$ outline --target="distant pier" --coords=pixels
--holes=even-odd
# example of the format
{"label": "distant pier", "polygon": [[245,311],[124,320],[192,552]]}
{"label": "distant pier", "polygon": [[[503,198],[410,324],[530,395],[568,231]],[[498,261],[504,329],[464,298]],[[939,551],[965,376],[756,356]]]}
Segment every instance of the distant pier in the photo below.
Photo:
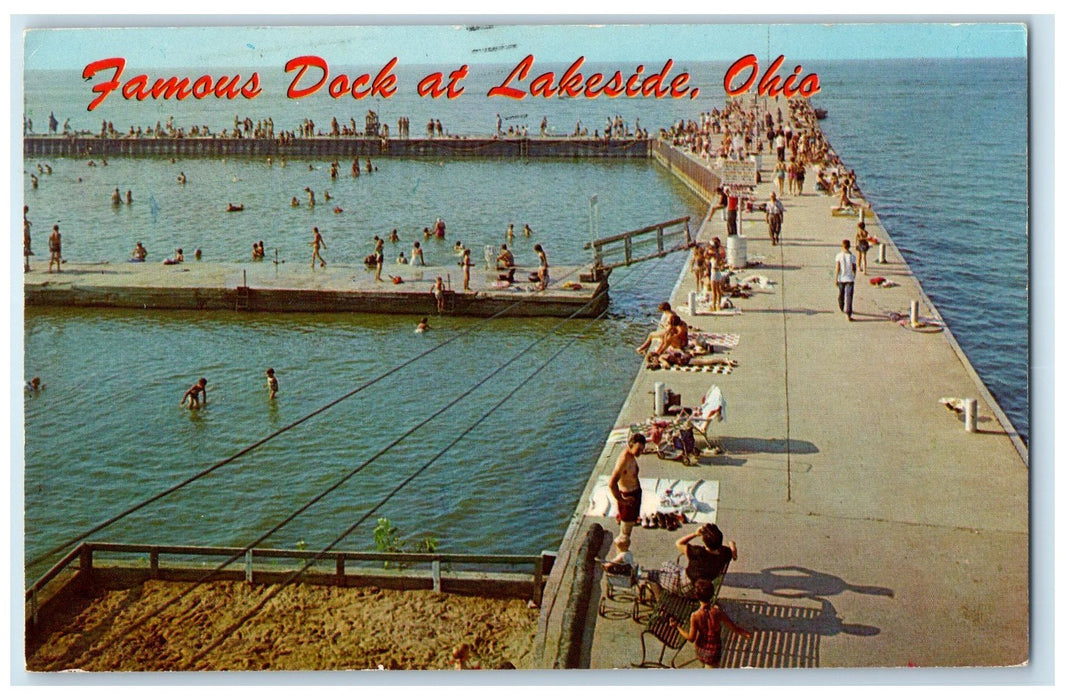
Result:
{"label": "distant pier", "polygon": [[[187,262],[175,265],[164,265],[160,262],[133,263],[71,262],[64,264],[61,274],[48,273],[46,264],[38,261],[24,277],[24,298],[27,306],[136,308],[149,310],[223,310],[257,312],[327,312],[435,315],[439,312],[431,288],[438,275],[450,283],[444,299],[444,315],[484,317],[499,315],[518,317],[594,317],[606,309],[609,302],[607,276],[600,274],[593,282],[590,267],[552,266],[550,286],[541,292],[537,283],[527,281],[533,268],[518,268],[513,285],[500,287],[497,270],[472,269],[469,292],[464,292],[455,268],[386,265],[380,281],[376,281],[371,267],[337,265],[312,270],[301,264]],[[395,284],[390,276],[403,279]]]}
{"label": "distant pier", "polygon": [[32,135],[23,138],[24,158],[61,157],[81,158],[104,157],[318,157],[337,158],[357,157],[510,158],[629,158],[646,159],[650,157],[652,140],[631,138],[551,137],[474,137],[470,136],[429,138],[391,139],[369,136],[323,136],[285,139],[271,138],[195,137],[136,137],[104,138],[88,135],[66,135],[52,136]]}

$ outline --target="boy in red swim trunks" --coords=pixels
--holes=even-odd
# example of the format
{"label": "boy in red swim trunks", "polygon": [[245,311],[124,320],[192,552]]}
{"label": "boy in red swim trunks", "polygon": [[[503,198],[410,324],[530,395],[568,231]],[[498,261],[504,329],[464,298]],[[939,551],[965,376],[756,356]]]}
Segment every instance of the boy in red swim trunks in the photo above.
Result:
{"label": "boy in red swim trunks", "polygon": [[642,452],[646,444],[646,437],[640,433],[634,433],[629,439],[626,449],[619,456],[609,482],[609,488],[617,502],[620,522],[620,536],[629,541],[634,524],[639,520],[642,495],[639,478],[639,467],[636,459]]}

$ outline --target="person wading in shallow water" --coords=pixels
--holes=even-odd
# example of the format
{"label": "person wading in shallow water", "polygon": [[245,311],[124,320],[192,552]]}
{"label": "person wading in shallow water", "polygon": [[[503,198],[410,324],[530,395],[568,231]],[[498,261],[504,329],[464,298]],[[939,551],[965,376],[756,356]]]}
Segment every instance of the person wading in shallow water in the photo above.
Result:
{"label": "person wading in shallow water", "polygon": [[268,391],[268,399],[273,400],[278,393],[279,385],[278,381],[275,375],[275,371],[272,367],[266,370],[266,379]]}
{"label": "person wading in shallow water", "polygon": [[207,394],[206,390],[207,378],[200,378],[197,383],[188,389],[182,398],[181,405],[184,405],[187,401],[189,410],[195,410],[201,407],[200,395],[202,392],[202,405],[205,406],[207,402]]}

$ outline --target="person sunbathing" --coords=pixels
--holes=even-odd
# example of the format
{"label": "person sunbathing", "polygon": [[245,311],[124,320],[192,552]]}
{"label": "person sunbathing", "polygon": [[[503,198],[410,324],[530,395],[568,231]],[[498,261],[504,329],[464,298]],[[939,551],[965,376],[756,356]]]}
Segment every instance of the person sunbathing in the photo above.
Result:
{"label": "person sunbathing", "polygon": [[664,314],[668,314],[668,317],[660,321],[658,329],[650,333],[642,344],[636,348],[636,352],[641,355],[644,355],[650,347],[653,341],[663,339],[671,324],[672,317],[677,315],[672,310],[669,302],[663,302],[658,306],[658,310]]}
{"label": "person sunbathing", "polygon": [[831,210],[835,212],[850,211],[855,211],[856,207],[854,203],[847,196],[846,188],[844,186],[840,191],[840,195],[839,204],[835,207]]}
{"label": "person sunbathing", "polygon": [[670,318],[668,327],[659,347],[659,352],[671,349],[675,349],[683,351],[687,346],[689,337],[688,326],[678,315],[673,314]]}
{"label": "person sunbathing", "polygon": [[647,363],[649,368],[669,369],[675,366],[687,366],[691,362],[693,355],[682,349],[674,347],[669,347],[647,354]]}

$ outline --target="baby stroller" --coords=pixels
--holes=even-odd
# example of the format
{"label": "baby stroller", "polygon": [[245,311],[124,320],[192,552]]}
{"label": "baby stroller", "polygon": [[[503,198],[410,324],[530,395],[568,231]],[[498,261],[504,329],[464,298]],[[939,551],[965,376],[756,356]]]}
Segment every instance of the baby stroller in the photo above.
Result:
{"label": "baby stroller", "polygon": [[698,463],[698,455],[695,442],[693,425],[688,418],[678,418],[668,430],[664,432],[658,448],[659,456],[664,459],[682,461],[685,465],[692,466]]}

